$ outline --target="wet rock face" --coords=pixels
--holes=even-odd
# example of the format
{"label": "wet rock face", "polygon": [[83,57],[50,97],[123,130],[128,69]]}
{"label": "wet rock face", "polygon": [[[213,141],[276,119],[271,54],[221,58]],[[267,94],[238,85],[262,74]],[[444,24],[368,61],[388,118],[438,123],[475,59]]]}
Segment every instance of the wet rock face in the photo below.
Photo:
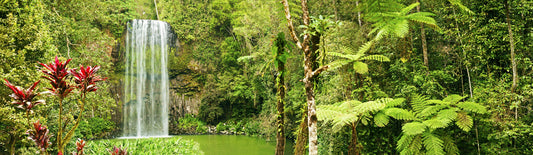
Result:
{"label": "wet rock face", "polygon": [[194,76],[190,74],[180,74],[175,77],[175,78],[170,80],[170,89],[171,89],[178,93],[183,94],[189,94],[199,92],[200,88],[200,85],[194,80]]}

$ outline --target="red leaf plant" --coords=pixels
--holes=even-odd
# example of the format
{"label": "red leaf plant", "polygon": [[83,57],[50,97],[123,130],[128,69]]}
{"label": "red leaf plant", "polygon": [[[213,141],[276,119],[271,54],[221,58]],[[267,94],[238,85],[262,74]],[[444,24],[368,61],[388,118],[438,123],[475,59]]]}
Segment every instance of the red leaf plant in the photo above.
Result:
{"label": "red leaf plant", "polygon": [[47,76],[41,76],[49,80],[52,87],[48,88],[52,94],[56,95],[57,96],[61,99],[65,98],[73,89],[66,81],[66,79],[68,76],[68,70],[67,66],[71,59],[68,59],[64,64],[63,62],[58,60],[57,55],[54,62],[49,64],[47,64],[39,63],[46,69],[40,70]]}
{"label": "red leaf plant", "polygon": [[65,145],[69,139],[66,136],[64,140],[63,138],[62,118],[63,120],[62,113],[63,109],[62,104],[63,99],[71,92],[74,88],[67,83],[67,79],[69,75],[67,66],[71,59],[65,60],[67,62],[59,61],[57,55],[54,62],[47,64],[39,63],[45,68],[40,70],[46,75],[41,77],[43,77],[50,81],[52,87],[48,88],[49,92],[53,94],[59,98],[59,111],[58,124],[59,128],[57,136],[58,152],[62,153]]}
{"label": "red leaf plant", "polygon": [[111,154],[112,155],[127,155],[127,149],[125,148],[120,148],[122,147],[117,148],[115,145],[112,150],[108,150]]}
{"label": "red leaf plant", "polygon": [[29,139],[34,141],[37,146],[39,147],[42,154],[46,154],[46,150],[51,143],[50,140],[51,135],[49,135],[49,130],[46,126],[42,126],[38,120],[37,122],[33,123],[34,128],[29,130],[28,129],[29,138],[28,136]]}
{"label": "red leaf plant", "polygon": [[75,155],[83,155],[83,151],[85,144],[86,144],[84,140],[80,139],[78,139],[78,141],[76,143],[76,151],[78,151],[71,154]]}
{"label": "red leaf plant", "polygon": [[45,101],[44,100],[40,100],[34,101],[35,97],[39,95],[40,93],[33,92],[36,90],[37,86],[40,82],[40,80],[36,82],[30,87],[28,89],[24,89],[13,85],[6,79],[3,79],[6,81],[5,85],[9,87],[13,92],[14,93],[9,96],[15,100],[11,102],[18,105],[17,107],[27,111],[28,112],[32,112],[32,108],[37,105],[43,103],[44,105]]}
{"label": "red leaf plant", "polygon": [[76,88],[79,89],[81,94],[84,95],[89,92],[93,92],[97,90],[99,88],[94,84],[97,82],[102,81],[108,79],[106,78],[100,78],[102,77],[96,75],[96,72],[101,68],[98,66],[88,66],[84,67],[83,65],[80,65],[79,71],[76,71],[76,69],[72,69],[68,72],[74,76],[74,81],[77,85]]}

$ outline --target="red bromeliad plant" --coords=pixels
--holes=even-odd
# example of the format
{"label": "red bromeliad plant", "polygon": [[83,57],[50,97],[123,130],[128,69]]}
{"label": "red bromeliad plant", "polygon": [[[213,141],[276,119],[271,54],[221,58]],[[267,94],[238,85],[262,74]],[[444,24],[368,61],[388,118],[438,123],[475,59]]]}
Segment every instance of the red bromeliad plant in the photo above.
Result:
{"label": "red bromeliad plant", "polygon": [[[83,116],[84,106],[86,102],[85,100],[86,98],[87,93],[96,91],[98,88],[95,84],[97,82],[105,80],[107,78],[100,78],[102,77],[96,75],[96,73],[99,69],[101,67],[96,66],[94,67],[88,66],[84,68],[81,64],[78,72],[76,69],[69,70],[69,73],[73,75],[74,77],[74,82],[76,83],[75,88],[79,89],[80,95],[80,99],[82,100],[78,100],[78,101],[80,105],[80,112],[79,116],[76,121],[73,128],[68,132],[65,138],[65,140],[69,140],[73,135],[74,134],[74,130],[78,127],[81,120],[81,116]],[[66,143],[62,144],[65,145]]]}
{"label": "red bromeliad plant", "polygon": [[28,130],[29,139],[34,141],[35,143],[40,149],[41,154],[47,154],[46,150],[51,143],[50,140],[51,135],[49,135],[49,130],[46,126],[42,126],[38,120],[37,122],[33,123],[34,127],[32,131],[32,129]]}
{"label": "red bromeliad plant", "polygon": [[78,73],[75,68],[69,71],[74,77],[75,78],[74,80],[77,85],[78,86],[75,87],[79,89],[82,96],[83,97],[85,97],[86,93],[95,91],[98,89],[95,84],[97,82],[102,81],[108,79],[106,78],[101,78],[99,75],[98,77],[95,73],[101,68],[98,66],[87,66],[84,68],[81,64]]}
{"label": "red bromeliad plant", "polygon": [[43,100],[39,100],[35,101],[34,99],[41,93],[36,93],[35,90],[37,89],[37,85],[41,82],[39,81],[35,82],[32,86],[27,89],[23,89],[23,88],[12,85],[7,79],[3,79],[7,82],[6,83],[5,85],[9,87],[13,92],[14,93],[9,96],[15,100],[11,102],[14,104],[18,105],[17,107],[26,111],[26,114],[28,126],[32,125],[28,122],[30,121],[29,114],[33,112],[32,109],[35,106],[42,103],[44,104],[46,102]]}
{"label": "red bromeliad plant", "polygon": [[127,152],[126,148],[124,148],[113,146],[115,147],[111,150],[107,150],[112,154],[110,155],[127,155]]}
{"label": "red bromeliad plant", "polygon": [[[88,66],[86,67],[80,66],[79,72],[75,69],[69,70],[67,66],[71,59],[69,59],[65,62],[59,61],[56,56],[54,63],[47,64],[39,63],[45,68],[41,70],[45,75],[43,77],[49,80],[52,87],[48,88],[50,92],[59,98],[59,118],[58,122],[59,126],[57,141],[58,151],[62,154],[65,146],[69,141],[74,134],[75,129],[79,126],[79,123],[83,115],[85,100],[87,93],[97,91],[96,82],[102,81],[106,79],[96,75],[96,73],[99,69],[98,65],[94,67]],[[78,100],[79,108],[79,113],[78,117],[75,122],[74,126],[70,129],[64,137],[62,135],[64,131],[63,129],[66,125],[61,127],[62,113],[62,101],[74,88],[78,89],[80,93],[80,100]],[[67,80],[71,74],[74,78],[75,85],[69,84]]]}
{"label": "red bromeliad plant", "polygon": [[73,155],[83,155],[83,150],[85,145],[85,141],[81,139],[77,139],[79,140],[76,142],[76,151],[78,152],[74,152]]}
{"label": "red bromeliad plant", "polygon": [[47,64],[39,63],[45,68],[41,71],[47,76],[41,76],[49,80],[52,87],[48,89],[51,93],[58,97],[59,101],[59,109],[58,126],[59,128],[57,138],[58,150],[61,154],[63,151],[63,147],[65,143],[62,136],[63,128],[61,124],[62,118],[62,109],[63,111],[62,102],[63,100],[73,89],[66,81],[69,75],[67,66],[71,59],[69,59],[64,63],[58,59],[56,55],[54,63]]}

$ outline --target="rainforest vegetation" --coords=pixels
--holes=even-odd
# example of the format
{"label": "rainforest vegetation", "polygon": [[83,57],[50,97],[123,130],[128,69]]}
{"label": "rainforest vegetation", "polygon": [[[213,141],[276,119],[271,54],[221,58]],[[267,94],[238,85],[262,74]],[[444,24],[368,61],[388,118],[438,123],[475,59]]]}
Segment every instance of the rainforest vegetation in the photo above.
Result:
{"label": "rainforest vegetation", "polygon": [[[179,46],[170,53],[168,69],[172,99],[169,120],[170,134],[242,134],[261,137],[276,143],[275,154],[418,154],[533,154],[533,2],[524,0],[231,0],[1,0],[0,5],[0,77],[3,83],[0,87],[0,154],[55,154],[59,152],[80,154],[131,153],[158,149],[151,144],[160,144],[169,149],[166,153],[197,154],[201,152],[197,143],[179,138],[147,142],[143,140],[98,140],[120,137],[122,124],[124,61],[124,32],[131,19],[148,19],[165,21],[170,24],[179,41]],[[186,112],[181,108],[181,100],[194,110]]]}

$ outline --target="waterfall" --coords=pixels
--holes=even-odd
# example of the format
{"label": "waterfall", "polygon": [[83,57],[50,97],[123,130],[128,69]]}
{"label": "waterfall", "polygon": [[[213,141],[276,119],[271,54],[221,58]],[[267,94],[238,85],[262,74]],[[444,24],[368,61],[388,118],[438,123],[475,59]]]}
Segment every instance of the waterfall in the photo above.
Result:
{"label": "waterfall", "polygon": [[131,20],[128,24],[125,40],[125,68],[124,91],[123,132],[123,136],[128,137],[141,137],[168,136],[169,90],[169,82],[167,66],[168,56],[168,52],[172,43],[173,34],[169,24],[165,22],[153,20]]}

